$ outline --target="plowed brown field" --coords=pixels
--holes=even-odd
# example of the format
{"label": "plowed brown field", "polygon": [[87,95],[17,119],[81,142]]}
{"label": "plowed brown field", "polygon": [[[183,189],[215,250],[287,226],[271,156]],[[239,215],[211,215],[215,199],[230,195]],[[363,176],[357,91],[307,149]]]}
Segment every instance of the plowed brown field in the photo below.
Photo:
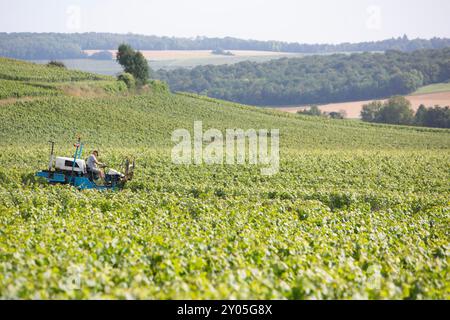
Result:
{"label": "plowed brown field", "polygon": [[[448,92],[442,92],[427,94],[416,95],[406,96],[406,97],[411,103],[414,110],[415,110],[422,104],[428,107],[437,105],[444,106],[450,106],[450,91]],[[334,111],[338,112],[342,110],[346,110],[347,118],[359,118],[361,109],[363,105],[374,100],[367,100],[365,101],[346,102],[340,103],[333,103],[319,106],[321,111],[330,112]],[[292,113],[294,113],[302,109],[307,108],[307,106],[286,106],[282,107],[276,107],[276,109]]]}

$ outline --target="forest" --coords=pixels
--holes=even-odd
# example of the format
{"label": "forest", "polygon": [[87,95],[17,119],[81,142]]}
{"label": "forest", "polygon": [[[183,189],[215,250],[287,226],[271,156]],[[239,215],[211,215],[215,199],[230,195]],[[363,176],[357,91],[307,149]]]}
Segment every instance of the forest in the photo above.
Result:
{"label": "forest", "polygon": [[373,42],[330,44],[313,44],[291,43],[279,41],[269,41],[247,40],[230,37],[220,38],[197,37],[193,38],[186,38],[131,34],[96,33],[94,32],[86,33],[8,33],[2,32],[0,36],[0,56],[28,60],[51,59],[76,59],[89,57],[82,50],[108,50],[116,48],[122,43],[126,43],[139,50],[214,50],[219,48],[223,50],[249,50],[304,53],[310,54],[317,53],[360,52],[368,51],[375,52],[390,50],[398,50],[408,52],[420,49],[438,49],[450,46],[450,39],[444,38],[420,39],[410,39],[406,36]]}
{"label": "forest", "polygon": [[409,94],[424,85],[448,81],[450,77],[450,47],[438,50],[419,50],[412,52],[405,52],[390,50],[383,53],[361,53],[306,56],[302,58],[283,58],[263,63],[243,62],[231,65],[214,66],[210,65],[196,67],[192,69],[177,69],[172,71],[160,70],[156,73],[156,77],[167,82],[172,90],[197,93],[231,101],[255,105],[277,105],[312,104],[376,99],[399,95]]}

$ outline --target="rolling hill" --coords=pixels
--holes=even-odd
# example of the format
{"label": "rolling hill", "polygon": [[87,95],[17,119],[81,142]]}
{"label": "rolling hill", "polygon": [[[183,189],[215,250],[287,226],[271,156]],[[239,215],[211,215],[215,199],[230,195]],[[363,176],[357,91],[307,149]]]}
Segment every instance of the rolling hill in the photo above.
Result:
{"label": "rolling hill", "polygon": [[[137,92],[104,89],[105,82],[114,87],[115,80],[85,73],[74,81],[70,80],[73,71],[45,67],[22,63],[12,79],[8,75],[17,62],[0,58],[0,85],[0,91],[11,92],[0,107],[0,298],[101,298],[176,299],[182,298],[303,299],[387,298],[402,299],[448,299],[449,247],[447,234],[449,217],[450,130],[369,124],[357,121],[314,118],[237,104],[186,93],[172,94],[158,81]],[[178,165],[171,162],[172,131],[182,128],[192,131],[194,121],[203,121],[203,129],[280,129],[280,169],[274,176],[261,176],[258,165]],[[57,141],[57,155],[71,155],[76,134],[86,142],[86,151],[100,149],[100,160],[117,167],[124,155],[134,155],[138,164],[135,179],[121,192],[78,191],[70,187],[45,185],[32,174],[47,165],[49,139]],[[28,89],[31,80],[50,86],[55,94],[34,95]],[[75,94],[66,87],[74,86],[80,90]],[[6,90],[3,81],[13,81]],[[92,93],[91,87],[101,88]]]}
{"label": "rolling hill", "polygon": [[221,66],[199,66],[192,69],[160,70],[155,73],[156,77],[167,82],[172,90],[193,92],[236,102],[265,106],[299,105],[322,104],[385,98],[395,95],[406,95],[414,92],[421,86],[445,82],[450,79],[450,48],[438,50],[419,50],[408,53],[397,51],[388,51],[384,53],[361,53],[306,56],[302,58],[283,58],[262,63],[246,62]]}
{"label": "rolling hill", "polygon": [[93,32],[87,33],[8,33],[2,32],[0,36],[0,55],[20,59],[36,60],[41,59],[78,59],[88,57],[84,50],[110,50],[116,48],[123,43],[127,43],[139,50],[216,50],[214,49],[288,52],[313,54],[344,52],[362,52],[366,51],[375,52],[390,50],[412,51],[420,49],[438,49],[448,47],[450,43],[450,39],[444,38],[420,39],[410,39],[406,36],[371,42],[331,44],[313,44],[291,43],[276,41],[269,41],[247,40],[229,37],[219,38],[198,37],[194,38],[163,37],[133,34],[97,33]]}

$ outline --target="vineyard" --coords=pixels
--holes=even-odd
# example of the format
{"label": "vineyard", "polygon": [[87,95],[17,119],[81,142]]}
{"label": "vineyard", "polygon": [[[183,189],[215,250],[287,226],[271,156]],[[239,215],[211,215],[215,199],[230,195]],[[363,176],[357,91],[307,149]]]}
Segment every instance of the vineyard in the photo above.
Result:
{"label": "vineyard", "polygon": [[[172,94],[159,87],[137,94],[117,94],[117,89],[99,97],[67,96],[62,92],[29,100],[11,101],[0,106],[0,297],[30,299],[54,298],[191,299],[450,299],[450,151],[450,130],[369,124],[358,121],[316,118],[245,106],[190,94]],[[171,132],[178,128],[192,129],[194,120],[202,120],[204,128],[280,129],[280,172],[273,176],[262,176],[257,165],[176,165],[171,162]],[[47,186],[32,175],[46,166],[48,153],[47,140],[56,140],[58,155],[71,155],[73,138],[79,133],[86,143],[86,151],[100,149],[100,160],[117,167],[124,155],[135,155],[137,162],[136,177],[120,192],[79,191],[68,186]],[[0,74],[14,74],[16,86],[27,86],[25,80],[53,83],[56,87],[64,85],[72,71],[33,65],[0,59]],[[0,84],[0,93],[9,91],[3,80]],[[88,73],[82,81],[98,81]],[[100,76],[99,83],[113,80]],[[38,67],[46,68],[44,73],[34,71]]]}
{"label": "vineyard", "polygon": [[105,76],[44,65],[33,64],[17,60],[2,58],[0,56],[0,99],[29,97],[54,96],[65,93],[71,95],[83,95],[95,93],[97,94],[105,92],[114,93],[126,91],[126,85],[122,82],[118,82],[112,77]]}
{"label": "vineyard", "polygon": [[57,91],[51,89],[30,84],[21,82],[8,80],[4,80],[0,79],[0,99],[11,98],[19,98],[28,96],[37,97],[35,96],[57,95]]}
{"label": "vineyard", "polygon": [[45,66],[47,65],[32,64],[22,61],[4,58],[0,58],[0,79],[27,81],[59,82],[66,81],[97,80],[113,79],[111,77],[84,72],[71,70],[70,71],[63,68],[53,67]]}

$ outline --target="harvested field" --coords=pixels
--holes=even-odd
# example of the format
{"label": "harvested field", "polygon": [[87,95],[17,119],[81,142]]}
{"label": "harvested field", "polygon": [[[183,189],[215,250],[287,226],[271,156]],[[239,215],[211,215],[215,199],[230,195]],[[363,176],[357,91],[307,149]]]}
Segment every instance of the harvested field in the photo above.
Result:
{"label": "harvested field", "polygon": [[[414,110],[415,110],[422,104],[428,107],[437,105],[444,106],[450,106],[450,91],[445,92],[440,92],[428,94],[411,95],[406,97],[411,103]],[[339,103],[333,103],[320,106],[320,110],[326,112],[338,112],[343,110],[347,113],[347,118],[359,118],[361,109],[363,105],[374,100],[366,100],[364,101],[345,102]],[[309,107],[307,106],[284,106],[282,107],[274,107],[275,109],[284,111],[292,113],[296,113],[297,111]],[[381,99],[381,101],[385,101],[385,99]]]}

